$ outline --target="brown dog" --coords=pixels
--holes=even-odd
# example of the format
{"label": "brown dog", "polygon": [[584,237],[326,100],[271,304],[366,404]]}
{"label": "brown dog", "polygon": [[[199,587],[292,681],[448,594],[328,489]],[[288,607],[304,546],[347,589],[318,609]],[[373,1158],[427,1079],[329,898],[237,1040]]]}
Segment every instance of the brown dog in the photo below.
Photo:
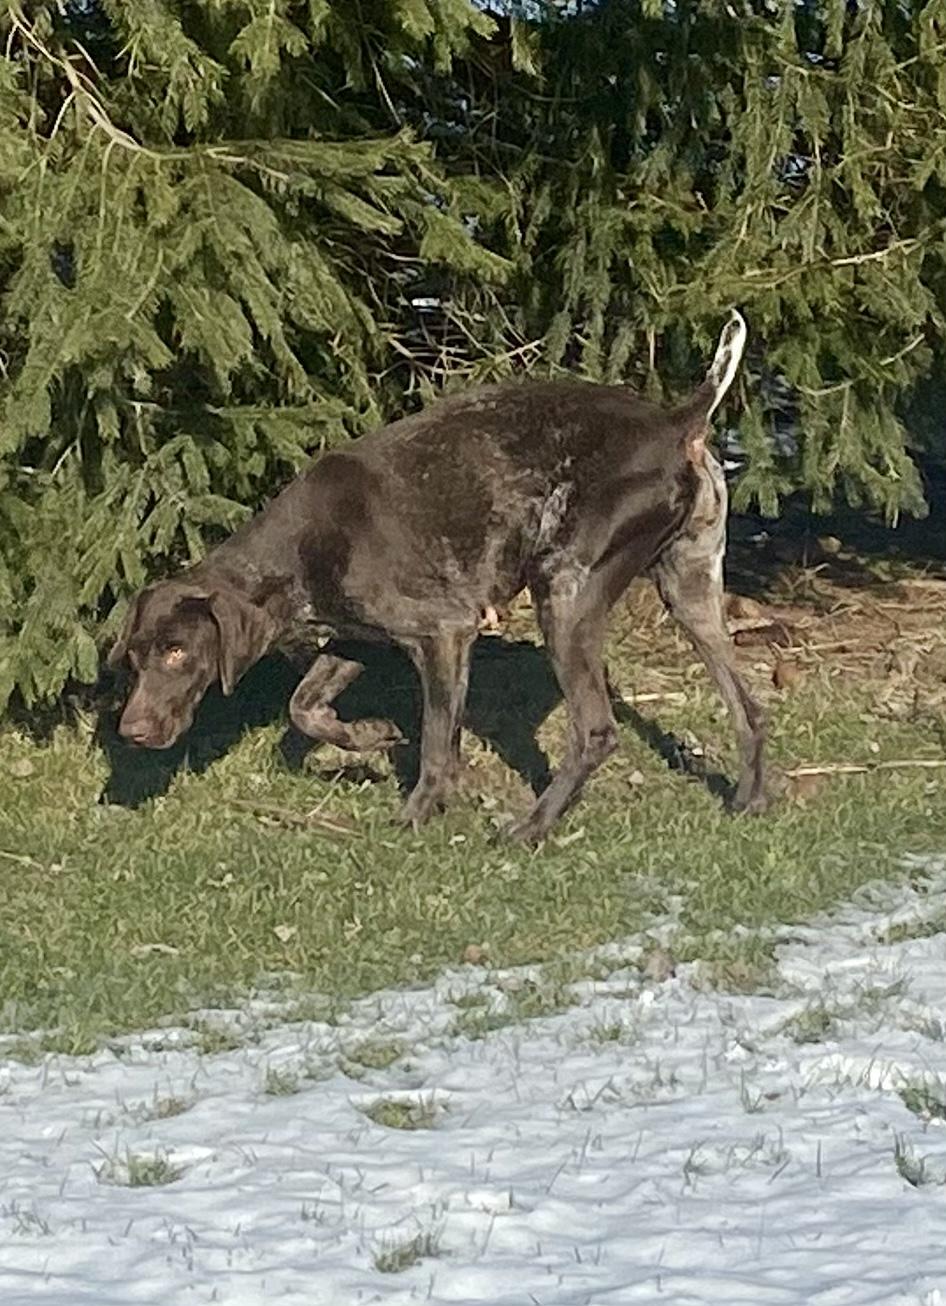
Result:
{"label": "brown dog", "polygon": [[[183,576],[147,587],[134,601],[109,663],[128,663],[136,679],[119,724],[122,737],[149,748],[168,747],[189,727],[200,699],[215,680],[228,695],[243,672],[271,648],[319,632],[396,642],[408,651],[420,675],[424,695],[420,777],[402,812],[416,828],[442,805],[456,772],[471,648],[484,615],[501,610],[527,584],[570,715],[570,743],[564,763],[530,812],[511,832],[531,842],[542,838],[618,742],[601,659],[607,613],[635,575],[650,573],[671,613],[688,631],[732,713],[743,761],[733,806],[753,809],[763,805],[762,716],[738,674],[723,614],[722,570],[727,498],[721,467],[705,445],[710,417],[733,380],[745,342],[745,323],[735,312],[723,332],[709,375],[688,402],[672,410],[652,406],[627,388],[568,381],[509,383],[452,396],[314,462],[252,520]],[[363,669],[357,662],[319,655],[289,704],[292,720],[306,735],[354,750],[391,746],[400,736],[385,721],[340,722],[331,702]]]}

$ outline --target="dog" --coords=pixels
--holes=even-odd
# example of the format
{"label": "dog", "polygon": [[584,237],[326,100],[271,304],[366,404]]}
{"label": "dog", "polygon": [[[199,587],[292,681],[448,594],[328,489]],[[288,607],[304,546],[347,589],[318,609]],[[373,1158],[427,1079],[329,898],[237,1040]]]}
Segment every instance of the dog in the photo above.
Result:
{"label": "dog", "polygon": [[[323,634],[396,643],[406,650],[419,673],[423,700],[420,777],[401,810],[401,819],[416,829],[442,807],[457,774],[471,649],[478,632],[527,585],[570,719],[566,758],[532,808],[508,833],[529,843],[539,843],[618,743],[602,655],[608,612],[636,575],[649,574],[673,617],[685,628],[731,712],[742,760],[732,807],[756,811],[764,805],[763,717],[739,673],[724,618],[722,570],[728,498],[721,466],[707,446],[710,420],[735,377],[746,342],[746,322],[733,310],[705,379],[682,405],[664,408],[645,401],[629,388],[573,380],[505,382],[442,398],[423,410],[318,458],[242,528],[182,575],[149,585],[136,596],[108,662],[128,665],[134,680],[118,726],[124,740],[151,749],[167,748],[189,728],[202,696],[215,681],[229,695],[242,674],[269,650]],[[291,720],[306,736],[353,750],[390,749],[402,736],[384,720],[340,721],[331,702],[364,668],[355,661],[320,653],[289,702]]]}

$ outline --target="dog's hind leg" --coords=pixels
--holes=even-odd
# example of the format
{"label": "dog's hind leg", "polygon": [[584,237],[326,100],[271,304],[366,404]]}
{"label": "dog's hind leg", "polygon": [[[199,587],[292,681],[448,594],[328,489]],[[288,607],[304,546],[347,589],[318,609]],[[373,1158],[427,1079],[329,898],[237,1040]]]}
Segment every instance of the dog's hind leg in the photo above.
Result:
{"label": "dog's hind leg", "polygon": [[352,751],[369,751],[389,748],[401,741],[402,735],[392,722],[381,719],[368,719],[351,722],[342,722],[331,705],[334,699],[358,677],[365,668],[360,662],[321,653],[294,692],[289,706],[290,718],[297,729],[310,738]]}
{"label": "dog's hind leg", "polygon": [[737,668],[734,651],[724,618],[723,557],[725,542],[726,493],[721,471],[707,454],[699,500],[685,532],[672,541],[649,571],[669,612],[687,632],[698,654],[703,660],[731,714],[739,746],[742,767],[732,803],[733,810],[759,811],[766,803],[763,757],[764,721],[762,710],[752,697]]}
{"label": "dog's hind leg", "polygon": [[420,676],[423,695],[423,710],[420,776],[401,812],[402,822],[417,828],[442,806],[457,776],[460,757],[460,733],[467,692],[471,652],[477,631],[473,629],[443,631],[431,636],[404,641]]}

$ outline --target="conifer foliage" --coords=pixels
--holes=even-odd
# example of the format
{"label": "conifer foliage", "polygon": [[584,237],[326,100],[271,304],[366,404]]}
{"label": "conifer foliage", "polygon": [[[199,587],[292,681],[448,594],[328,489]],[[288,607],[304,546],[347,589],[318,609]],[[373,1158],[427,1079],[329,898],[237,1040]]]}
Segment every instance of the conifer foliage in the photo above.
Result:
{"label": "conifer foliage", "polygon": [[389,0],[364,6],[320,0],[209,0],[205,3],[106,0],[30,5],[13,0],[0,23],[0,292],[0,706],[15,685],[28,700],[55,692],[71,674],[87,681],[97,674],[96,618],[105,617],[104,636],[115,626],[115,602],[163,566],[202,555],[208,532],[231,527],[313,450],[379,421],[385,402],[384,368],[407,266],[455,262],[479,278],[503,275],[504,263],[479,249],[449,207],[428,145],[413,138],[396,120],[397,83],[420,57],[442,71],[490,21],[464,0]]}
{"label": "conifer foliage", "polygon": [[[16,688],[28,701],[56,693],[69,676],[90,680],[128,592],[162,570],[199,556],[319,447],[353,437],[412,403],[411,392],[529,369],[629,381],[664,397],[691,383],[732,303],[747,313],[753,342],[738,417],[747,457],[736,500],[776,512],[780,494],[801,488],[819,505],[839,494],[895,515],[924,505],[902,415],[917,381],[939,368],[946,297],[946,0],[550,0],[519,4],[465,0],[7,0],[0,18],[0,703]],[[419,297],[436,310],[419,318],[410,301]]]}
{"label": "conifer foliage", "polygon": [[[946,203],[946,4],[860,0],[594,0],[556,11],[511,38],[512,60],[496,47],[472,81],[447,143],[464,173],[471,140],[480,174],[506,178],[492,233],[517,266],[512,284],[522,342],[540,341],[545,361],[602,378],[634,380],[658,394],[692,379],[730,304],[740,304],[749,321],[752,355],[742,377],[741,437],[750,457],[735,498],[775,513],[781,493],[801,487],[822,507],[836,495],[881,509],[891,520],[901,510],[923,511],[922,490],[901,416],[903,401],[932,364],[943,331]],[[797,437],[798,449],[779,438],[788,428]]]}

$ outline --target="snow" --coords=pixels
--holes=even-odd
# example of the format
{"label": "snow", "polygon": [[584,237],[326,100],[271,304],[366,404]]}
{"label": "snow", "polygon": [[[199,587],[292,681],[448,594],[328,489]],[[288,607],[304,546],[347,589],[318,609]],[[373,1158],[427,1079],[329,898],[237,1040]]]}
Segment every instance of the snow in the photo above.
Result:
{"label": "snow", "polygon": [[[568,1010],[469,1039],[455,1031],[479,996],[496,1012],[531,976],[464,966],[425,989],[381,992],[354,1004],[338,1024],[283,1021],[277,996],[203,1017],[256,1035],[234,1051],[200,1054],[188,1029],[160,1029],[129,1037],[89,1058],[48,1057],[36,1067],[0,1057],[0,1302],[108,1306],[220,1302],[237,1306],[431,1302],[454,1306],[602,1306],[657,1302],[768,1306],[946,1306],[946,1124],[907,1108],[899,1091],[914,1084],[946,1097],[946,936],[932,931],[946,914],[946,861],[913,865],[909,883],[872,887],[832,916],[777,933],[779,979],[770,995],[724,994],[701,985],[699,968],[684,966],[668,977],[638,964],[650,944],[643,938],[598,953],[618,969],[574,986]],[[356,1057],[396,1039],[406,1050],[394,1064],[351,1078]],[[415,1107],[417,1128],[393,1128],[370,1117],[379,1100]],[[128,1186],[129,1170],[152,1157],[168,1163],[164,1184]],[[173,1096],[181,1112],[164,1117],[155,1110]]]}

